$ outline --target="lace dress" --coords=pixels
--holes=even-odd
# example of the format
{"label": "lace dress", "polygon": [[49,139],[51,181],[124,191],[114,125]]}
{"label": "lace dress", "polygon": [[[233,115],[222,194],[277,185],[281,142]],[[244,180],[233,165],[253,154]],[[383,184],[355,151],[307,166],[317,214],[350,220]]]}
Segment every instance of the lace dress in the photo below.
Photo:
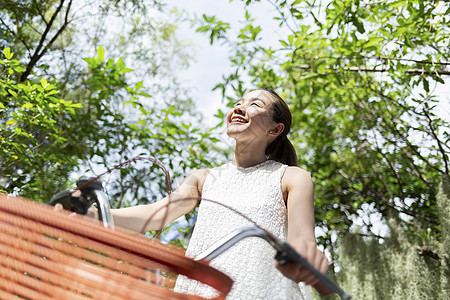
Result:
{"label": "lace dress", "polygon": [[[201,253],[214,243],[237,228],[252,225],[249,221],[232,211],[222,206],[206,200],[210,199],[222,203],[235,209],[254,220],[257,224],[281,239],[286,240],[287,222],[287,216],[285,204],[283,200],[281,186],[281,179],[287,166],[277,162],[269,160],[249,168],[241,168],[229,163],[212,169],[207,177],[203,186],[202,197],[194,230],[186,252],[187,256],[194,257]],[[274,263],[275,250],[266,242],[260,238],[252,237],[241,241],[216,258],[212,260],[211,265],[229,275],[234,281],[233,288],[226,299],[305,299],[304,285],[296,283],[285,277],[275,268]],[[180,275],[176,283],[175,291],[197,295],[207,298],[216,296],[214,289]]]}

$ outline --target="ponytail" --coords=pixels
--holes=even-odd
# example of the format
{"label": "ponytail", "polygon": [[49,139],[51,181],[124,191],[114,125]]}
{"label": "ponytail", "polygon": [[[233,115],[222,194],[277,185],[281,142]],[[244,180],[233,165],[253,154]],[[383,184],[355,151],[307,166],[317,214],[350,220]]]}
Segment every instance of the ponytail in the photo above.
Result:
{"label": "ponytail", "polygon": [[280,162],[289,166],[298,166],[298,160],[295,148],[286,136],[278,136],[266,149],[265,153],[267,158],[273,160]]}
{"label": "ponytail", "polygon": [[277,93],[272,90],[268,89],[259,89],[270,93],[274,101],[272,101],[272,120],[277,123],[284,123],[284,131],[266,148],[265,153],[267,158],[291,166],[298,166],[298,160],[296,152],[294,147],[287,137],[291,127],[292,120],[292,116],[289,108],[286,103]]}

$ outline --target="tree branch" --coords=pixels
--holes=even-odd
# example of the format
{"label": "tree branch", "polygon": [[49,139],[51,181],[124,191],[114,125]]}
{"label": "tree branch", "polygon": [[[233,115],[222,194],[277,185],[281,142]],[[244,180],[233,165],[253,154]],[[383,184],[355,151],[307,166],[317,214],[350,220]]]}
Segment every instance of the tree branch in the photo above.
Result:
{"label": "tree branch", "polygon": [[26,42],[26,41],[21,38],[20,35],[16,34],[13,30],[10,29],[8,25],[4,22],[4,20],[0,18],[1,23],[5,26],[7,31],[9,32],[14,36],[23,44],[24,44],[25,48],[28,50],[30,50],[30,48]]}
{"label": "tree branch", "polygon": [[270,0],[267,0],[267,2],[268,2],[276,9],[279,14],[281,19],[289,30],[295,35],[296,31],[296,30],[293,29],[288,22],[288,21],[281,10],[279,5],[276,4]]}
{"label": "tree branch", "polygon": [[404,61],[413,62],[419,64],[429,64],[436,65],[449,66],[450,64],[450,63],[442,62],[438,62],[428,61],[418,60],[403,58],[390,57],[382,56],[376,56],[372,57],[364,57],[367,59],[374,59],[387,60]]}
{"label": "tree branch", "polygon": [[[407,74],[416,75],[450,75],[450,71],[442,69],[441,70],[429,71],[421,69],[409,69],[405,71]],[[345,67],[341,68],[345,71],[356,72],[370,72],[381,73],[390,71],[390,69],[384,67],[380,68],[358,67]],[[308,65],[298,65],[293,67],[296,69],[305,70],[310,70],[312,66]],[[335,71],[339,70],[339,68],[334,68]],[[327,67],[327,69],[332,69],[328,67]]]}
{"label": "tree branch", "polygon": [[438,145],[439,151],[441,152],[443,161],[444,161],[445,171],[446,174],[449,174],[449,169],[448,162],[446,158],[446,153],[438,136],[437,136],[432,124],[432,120],[428,113],[424,108],[423,111],[428,121],[428,125],[430,129],[431,134],[437,143]]}
{"label": "tree branch", "polygon": [[39,5],[37,4],[36,0],[33,0],[33,4],[37,7],[36,8],[44,23],[48,26],[48,23],[43,14],[41,10],[40,9]]}
{"label": "tree branch", "polygon": [[348,57],[350,56],[336,57],[331,56],[329,57],[324,57],[320,59],[333,59],[337,60],[348,59],[353,60],[360,59],[364,59],[368,60],[372,59],[383,60],[390,61],[388,60],[398,61],[413,62],[419,64],[429,64],[433,65],[450,66],[450,62],[437,62],[422,60],[418,60],[405,58],[401,58],[385,56],[358,56]]}
{"label": "tree branch", "polygon": [[[378,145],[378,142],[376,142],[376,148],[377,152],[381,155],[386,162],[390,170],[391,170],[395,177],[399,186],[398,190],[400,193],[399,197],[402,202],[403,203],[404,203],[404,199],[405,197],[403,191],[403,184],[397,172],[391,162],[386,156],[383,152]],[[384,178],[384,176],[380,175],[382,176],[378,176],[388,192],[391,198],[394,199],[394,194],[390,188],[388,184]],[[379,175],[381,174],[375,165],[376,164],[372,164],[372,169]]]}
{"label": "tree branch", "polygon": [[[393,126],[392,120],[396,120],[396,116],[391,115],[391,119],[387,119],[384,115],[383,117],[383,121],[387,128],[394,132],[399,136],[400,136],[403,141],[407,145],[409,149],[413,151],[413,153],[417,155],[420,160],[421,160],[427,165],[431,168],[438,171],[440,173],[444,172],[443,171],[436,167],[430,164],[428,160],[423,157],[420,152],[415,149],[415,148],[407,138],[402,134],[399,131],[396,127],[395,124]],[[393,102],[394,102],[394,99],[393,99],[388,96],[384,95],[381,91],[373,89],[369,84],[368,88],[375,92],[378,95],[383,98],[385,98]],[[405,152],[406,156],[410,159],[413,167],[415,168],[417,167],[409,153]],[[417,175],[428,185],[427,181],[421,176],[419,171],[416,168]],[[388,113],[390,113],[389,110]],[[388,140],[386,137],[385,138]]]}
{"label": "tree branch", "polygon": [[415,246],[415,249],[418,251],[419,255],[423,255],[437,260],[441,260],[443,257],[439,254],[435,252],[432,251],[429,247],[425,246]]}
{"label": "tree branch", "polygon": [[25,72],[21,76],[20,81],[25,81],[31,72],[31,71],[37,63],[47,51],[49,48],[60,35],[64,31],[68,24],[68,15],[72,4],[72,0],[70,1],[66,10],[65,18],[63,24],[50,41],[44,46],[45,42],[50,31],[57,16],[61,11],[63,7],[65,0],[61,0],[59,5],[55,11],[47,25],[43,34],[42,35],[38,45],[30,61],[27,66]]}

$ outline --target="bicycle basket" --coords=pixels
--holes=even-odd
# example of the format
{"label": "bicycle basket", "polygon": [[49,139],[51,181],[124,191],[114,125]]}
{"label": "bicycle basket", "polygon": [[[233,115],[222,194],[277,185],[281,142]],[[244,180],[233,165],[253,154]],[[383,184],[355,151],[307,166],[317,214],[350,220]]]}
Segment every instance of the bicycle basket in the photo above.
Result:
{"label": "bicycle basket", "polygon": [[94,220],[79,216],[70,216],[68,211],[56,212],[52,207],[26,199],[0,194],[0,299],[19,298],[36,299],[204,299],[198,296],[175,293],[170,287],[176,274],[181,274],[210,286],[218,291],[218,296],[214,299],[224,299],[231,289],[232,281],[229,277],[203,262],[195,261],[184,256],[184,251],[123,229],[106,229],[100,221]]}

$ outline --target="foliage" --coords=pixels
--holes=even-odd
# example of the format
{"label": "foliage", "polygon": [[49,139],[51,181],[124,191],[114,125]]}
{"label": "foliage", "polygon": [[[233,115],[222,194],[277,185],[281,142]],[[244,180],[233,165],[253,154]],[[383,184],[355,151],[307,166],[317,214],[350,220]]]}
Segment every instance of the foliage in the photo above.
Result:
{"label": "foliage", "polygon": [[[390,229],[391,235],[381,244],[375,239],[367,239],[357,234],[348,234],[340,242],[342,256],[340,260],[344,270],[338,274],[339,281],[344,283],[343,288],[355,298],[360,299],[446,299],[450,291],[450,259],[448,251],[448,239],[444,240],[441,248],[432,249],[440,254],[436,257],[430,257],[431,249],[427,247],[416,247],[393,219],[388,222]],[[443,231],[448,235],[449,226],[450,182],[448,177],[444,177],[441,183],[437,199],[438,206],[443,209],[438,211],[440,222],[443,226]]]}
{"label": "foliage", "polygon": [[222,90],[225,101],[230,105],[247,91],[249,86],[275,88],[290,104],[294,120],[290,137],[298,150],[300,166],[310,171],[315,183],[315,211],[317,224],[323,233],[319,237],[319,242],[327,248],[334,263],[338,258],[336,241],[350,232],[380,240],[388,236],[388,232],[379,230],[394,222],[405,237],[405,246],[410,244],[431,249],[431,253],[439,253],[440,246],[445,239],[437,217],[436,195],[441,176],[449,173],[450,138],[448,117],[440,114],[439,108],[443,101],[435,93],[436,87],[446,82],[450,55],[449,20],[450,5],[446,2],[432,1],[305,1],[268,1],[278,14],[273,18],[279,26],[277,33],[282,38],[269,46],[263,38],[264,28],[250,13],[252,6],[261,1],[244,1],[248,8],[242,27],[234,35],[225,25],[210,17],[200,20],[199,31],[208,32],[213,41],[227,44],[235,51],[229,60],[235,69],[215,88]]}
{"label": "foliage", "polygon": [[[198,127],[193,125],[189,117],[182,114],[176,106],[161,107],[147,101],[152,97],[143,91],[143,83],[139,82],[133,86],[129,86],[121,74],[131,71],[125,65],[121,59],[115,62],[111,59],[104,59],[104,50],[99,48],[97,57],[86,59],[93,75],[84,82],[92,93],[84,100],[83,109],[87,112],[79,121],[81,125],[80,129],[90,142],[90,161],[108,169],[119,163],[137,156],[151,156],[161,161],[171,172],[171,176],[178,176],[199,166],[211,166],[204,154],[209,150],[208,143],[218,141],[207,131],[201,131]],[[134,164],[133,166],[121,168],[119,174],[109,179],[108,188],[112,190],[113,205],[118,207],[152,202],[159,199],[167,194],[167,186],[163,171],[156,164]],[[126,95],[130,98],[119,101],[114,99]],[[154,191],[152,195],[148,195],[148,191]]]}
{"label": "foliage", "polygon": [[[178,81],[175,70],[187,67],[190,57],[190,45],[176,35],[179,15],[168,11],[158,1],[146,0],[110,1],[82,1],[61,0],[57,1],[4,1],[0,3],[0,46],[14,50],[16,60],[6,60],[2,72],[2,129],[2,162],[0,166],[1,190],[45,202],[58,190],[72,187],[75,180],[86,172],[97,175],[122,162],[137,156],[152,156],[162,161],[175,179],[193,169],[212,165],[205,157],[207,152],[215,153],[211,145],[217,141],[209,130],[202,128],[201,115],[195,108],[188,91]],[[167,194],[166,184],[163,172],[155,165],[138,161],[101,178],[107,181],[107,190],[115,207],[152,202]]]}
{"label": "foliage", "polygon": [[[76,146],[70,142],[74,135],[71,129],[70,121],[82,105],[58,98],[59,93],[54,84],[43,78],[37,84],[29,81],[18,82],[14,79],[16,74],[25,70],[19,61],[13,58],[14,53],[7,47],[3,51],[4,59],[0,60],[0,131],[1,135],[0,144],[0,175],[1,183],[0,190],[8,192],[22,192],[23,196],[39,199],[45,198],[49,199],[50,193],[60,186],[68,174],[70,169],[77,165]],[[43,177],[48,179],[43,182],[37,181],[35,177]]]}
{"label": "foliage", "polygon": [[[90,50],[103,40],[99,36],[106,34],[105,28],[109,26],[103,21],[106,15],[125,15],[129,12],[138,15],[148,13],[152,7],[161,8],[161,4],[152,0],[133,0],[125,1],[105,0],[93,2],[87,1],[60,0],[42,1],[15,1],[8,0],[0,2],[0,48],[12,46],[17,55],[24,63],[25,69],[20,75],[22,82],[31,74],[39,69],[44,72],[49,71],[61,79],[78,72],[78,65],[73,58],[82,55],[82,51]],[[60,62],[66,69],[59,73],[54,69],[48,69],[49,64],[55,65]]]}
{"label": "foliage", "polygon": [[[83,99],[82,103],[75,104],[55,97],[57,90],[43,78],[39,84],[13,82],[11,78],[15,71],[23,70],[18,60],[12,60],[9,48],[4,49],[5,56],[10,59],[2,60],[5,79],[2,83],[2,111],[4,123],[2,130],[4,136],[2,148],[5,159],[5,165],[17,166],[13,161],[29,161],[30,167],[36,166],[36,157],[42,156],[43,163],[60,164],[67,158],[68,153],[63,152],[65,145],[71,144],[68,138],[74,139],[78,136],[77,142],[83,142],[84,154],[93,163],[98,163],[107,168],[113,167],[109,158],[116,157],[115,164],[139,155],[155,156],[166,164],[171,171],[178,166],[178,174],[199,165],[210,165],[203,155],[208,149],[208,141],[218,141],[207,132],[202,132],[197,128],[172,105],[166,108],[154,107],[143,100],[152,97],[144,92],[142,82],[129,87],[123,74],[133,71],[126,67],[121,58],[116,61],[105,58],[105,50],[99,46],[97,57],[85,58],[92,73],[91,77],[85,80],[86,87],[90,92],[90,96]],[[131,188],[135,193],[129,205],[149,201],[138,192],[153,181],[158,183],[159,197],[164,193],[166,183],[157,166],[151,166],[145,171],[134,168],[136,172],[142,172],[140,181],[128,182],[128,186],[118,187],[111,183],[112,190],[117,190],[121,193],[114,195],[121,206],[119,195],[125,195]],[[17,182],[14,186],[27,190],[23,183]],[[125,168],[120,171],[122,177],[131,171]],[[118,97],[130,97],[125,101],[114,100]],[[48,170],[39,165],[44,175]],[[50,150],[42,145],[53,145]],[[35,133],[43,136],[36,140]],[[26,172],[21,166],[19,173]],[[50,154],[55,156],[54,160],[49,158]],[[158,173],[154,175],[146,174],[150,172]],[[21,138],[14,140],[15,135]],[[10,183],[8,190],[12,192]],[[71,165],[76,165],[76,159]]]}

